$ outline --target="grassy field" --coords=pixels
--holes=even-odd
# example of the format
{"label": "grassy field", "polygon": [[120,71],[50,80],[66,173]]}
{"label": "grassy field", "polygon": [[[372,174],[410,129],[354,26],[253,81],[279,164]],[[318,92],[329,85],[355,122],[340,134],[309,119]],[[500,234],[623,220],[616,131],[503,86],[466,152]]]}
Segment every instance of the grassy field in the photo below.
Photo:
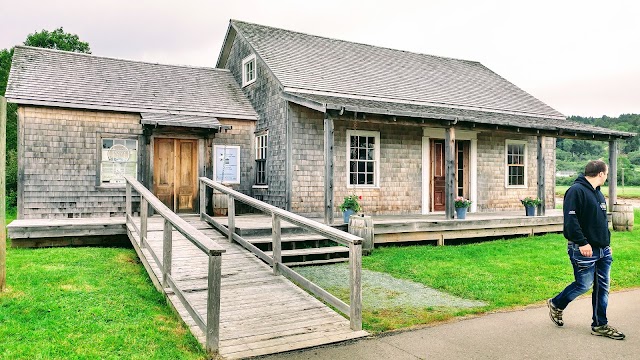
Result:
{"label": "grassy field", "polygon": [[[125,358],[130,359],[202,359],[206,354],[169,308],[161,294],[154,289],[133,250],[109,248],[60,248],[56,249],[8,249],[8,292],[0,295],[0,358],[31,359]],[[364,328],[374,333],[443,321],[457,317],[542,303],[572,281],[572,274],[566,251],[566,242],[560,234],[549,235],[442,247],[428,246],[378,247],[372,255],[363,258],[363,268],[387,273],[397,278],[410,280],[463,298],[484,301],[488,306],[472,309],[408,306],[375,310],[364,308]],[[640,251],[640,229],[630,233],[613,233],[612,242],[615,260],[612,270],[612,291],[640,287],[640,261],[637,256]],[[640,211],[635,211],[636,224],[640,219]],[[335,295],[348,298],[348,293],[339,292]]]}
{"label": "grassy field", "polygon": [[[640,199],[640,186],[626,186],[623,188],[619,185],[617,189],[617,194],[618,198],[627,198]],[[557,196],[564,196],[565,193],[569,186],[562,186],[556,185],[555,191]],[[602,192],[605,196],[608,196],[608,190],[609,192],[607,185],[600,188]]]}
{"label": "grassy field", "polygon": [[[448,319],[458,316],[519,307],[532,304],[540,304],[546,299],[556,294],[573,281],[573,275],[566,251],[566,241],[561,234],[547,234],[549,235],[485,242],[467,245],[438,247],[428,246],[380,247],[370,256],[363,258],[363,268],[387,273],[397,278],[411,280],[463,298],[485,301],[489,306],[472,309],[434,308],[400,308],[381,311],[364,311],[363,316],[366,329],[374,332],[396,329]],[[640,251],[640,230],[624,233],[612,232],[612,245],[615,260],[612,270],[612,291],[640,287],[640,261],[637,255]],[[640,211],[635,209],[636,225],[640,222]]]}
{"label": "grassy field", "polygon": [[0,359],[206,359],[206,354],[196,340],[169,307],[164,298],[152,285],[133,250],[117,248],[86,248],[8,249],[7,260],[7,279],[8,291],[0,294]]}

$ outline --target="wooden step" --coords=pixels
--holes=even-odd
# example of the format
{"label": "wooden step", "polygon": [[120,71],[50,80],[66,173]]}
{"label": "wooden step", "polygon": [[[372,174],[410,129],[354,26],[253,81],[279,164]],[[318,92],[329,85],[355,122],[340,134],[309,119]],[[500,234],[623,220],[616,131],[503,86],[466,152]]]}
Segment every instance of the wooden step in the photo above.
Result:
{"label": "wooden step", "polygon": [[[327,238],[320,235],[314,234],[282,234],[281,237],[281,242],[295,242],[312,241],[316,241],[327,240]],[[253,244],[259,244],[272,243],[272,236],[266,236],[254,237],[244,236],[243,238],[249,242]]]}
{"label": "wooden step", "polygon": [[295,262],[287,262],[286,265],[291,267],[294,266],[320,265],[325,264],[329,264],[341,262],[348,262],[350,258],[346,257],[339,257],[341,258],[336,258],[320,260],[314,260]]}
{"label": "wooden step", "polygon": [[[282,250],[281,253],[282,257],[301,256],[311,255],[324,254],[349,253],[349,248],[342,246],[333,246],[329,247],[311,248],[288,250]],[[265,252],[268,256],[272,256],[272,251]]]}

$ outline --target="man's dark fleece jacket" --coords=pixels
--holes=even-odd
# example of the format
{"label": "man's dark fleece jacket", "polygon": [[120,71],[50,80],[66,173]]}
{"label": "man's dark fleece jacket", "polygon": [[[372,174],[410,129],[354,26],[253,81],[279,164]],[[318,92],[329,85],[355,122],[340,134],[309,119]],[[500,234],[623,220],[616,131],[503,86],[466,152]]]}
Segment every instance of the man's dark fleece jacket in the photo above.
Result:
{"label": "man's dark fleece jacket", "polygon": [[575,181],[565,194],[563,207],[564,217],[564,225],[563,232],[566,239],[582,246],[589,244],[594,248],[603,248],[610,245],[610,232],[608,228],[606,201],[601,191],[599,185],[595,190],[584,176],[580,175]]}

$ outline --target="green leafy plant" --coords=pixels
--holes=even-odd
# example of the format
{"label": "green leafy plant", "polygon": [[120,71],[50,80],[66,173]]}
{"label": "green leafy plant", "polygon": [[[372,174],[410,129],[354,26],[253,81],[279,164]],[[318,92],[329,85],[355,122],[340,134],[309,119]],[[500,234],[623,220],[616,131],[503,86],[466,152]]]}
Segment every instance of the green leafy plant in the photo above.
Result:
{"label": "green leafy plant", "polygon": [[358,196],[354,194],[344,197],[344,201],[343,202],[339,207],[340,210],[344,212],[346,210],[350,209],[354,211],[356,213],[360,212],[361,208],[361,207],[358,201],[362,199],[362,196]]}
{"label": "green leafy plant", "polygon": [[455,201],[454,202],[455,208],[469,208],[472,203],[471,201],[462,197],[456,197]]}
{"label": "green leafy plant", "polygon": [[530,206],[539,206],[537,205],[541,204],[541,200],[538,198],[525,197],[525,198],[520,200],[521,202],[525,207]]}

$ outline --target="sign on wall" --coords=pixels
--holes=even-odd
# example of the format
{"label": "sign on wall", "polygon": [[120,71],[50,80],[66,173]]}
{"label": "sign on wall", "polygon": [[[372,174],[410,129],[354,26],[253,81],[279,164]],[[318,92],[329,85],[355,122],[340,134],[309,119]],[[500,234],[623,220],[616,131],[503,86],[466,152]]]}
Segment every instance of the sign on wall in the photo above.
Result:
{"label": "sign on wall", "polygon": [[100,179],[101,185],[114,184],[125,184],[124,175],[136,177],[137,171],[137,140],[131,139],[103,138],[102,143],[101,165],[100,172]]}
{"label": "sign on wall", "polygon": [[213,160],[214,180],[218,182],[230,184],[240,184],[240,146],[220,145],[214,145],[213,150]]}

